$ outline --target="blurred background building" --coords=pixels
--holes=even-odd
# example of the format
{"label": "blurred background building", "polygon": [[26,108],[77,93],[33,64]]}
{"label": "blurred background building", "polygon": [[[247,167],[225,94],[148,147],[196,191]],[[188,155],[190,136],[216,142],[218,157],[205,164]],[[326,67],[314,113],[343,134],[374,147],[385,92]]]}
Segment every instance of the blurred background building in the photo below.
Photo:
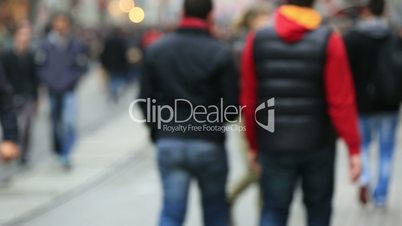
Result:
{"label": "blurred background building", "polygon": [[[22,20],[29,19],[35,24],[35,28],[39,29],[43,28],[53,12],[58,11],[67,11],[71,13],[80,25],[85,27],[94,28],[108,24],[128,25],[132,22],[145,26],[159,26],[176,22],[180,15],[180,7],[182,0],[69,0],[65,1],[55,0],[0,0],[0,25],[10,27]],[[261,2],[270,2],[275,3],[281,1],[275,0],[219,0],[215,11],[218,21],[228,22],[240,14],[240,12],[250,4]],[[363,4],[366,0],[321,0],[317,7],[326,15],[330,16],[340,10],[349,7]],[[396,0],[392,0],[391,12],[394,16],[395,20],[402,21],[402,14],[395,12],[402,9],[402,3]]]}

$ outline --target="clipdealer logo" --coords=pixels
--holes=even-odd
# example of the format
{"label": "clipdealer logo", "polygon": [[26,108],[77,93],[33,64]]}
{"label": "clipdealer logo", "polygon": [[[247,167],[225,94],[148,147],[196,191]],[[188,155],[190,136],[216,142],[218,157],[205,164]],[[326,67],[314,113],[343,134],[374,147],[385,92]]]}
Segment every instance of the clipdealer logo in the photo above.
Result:
{"label": "clipdealer logo", "polygon": [[[275,104],[275,98],[272,98],[261,104],[256,108],[254,117],[255,119],[257,124],[262,128],[269,132],[274,133],[275,131],[275,108],[274,110]],[[268,124],[266,125],[258,121],[257,117],[257,113],[263,110],[267,111]]]}
{"label": "clipdealer logo", "polygon": [[[210,106],[198,105],[194,106],[191,102],[185,99],[176,99],[173,105],[159,105],[156,99],[146,98],[148,99],[137,99],[130,104],[129,113],[131,120],[137,123],[152,123],[156,125],[158,130],[174,130],[165,125],[168,123],[172,123],[179,124],[178,128],[181,132],[185,132],[189,130],[204,131],[214,131],[219,130],[225,132],[231,130],[245,131],[245,127],[236,130],[233,125],[228,127],[210,126],[207,124],[242,123],[243,113],[247,106],[224,105],[224,101],[222,97],[218,105],[208,105]],[[262,103],[255,109],[254,117],[257,124],[259,126],[265,130],[274,133],[275,131],[275,98],[272,98]],[[146,105],[146,110],[147,114],[143,117],[136,114],[135,109],[139,104]],[[268,123],[264,124],[258,121],[257,114],[262,111],[267,111]],[[184,106],[191,111],[183,118],[179,119],[178,115],[179,109]],[[190,121],[200,125],[188,125],[186,129],[182,124],[188,123]]]}

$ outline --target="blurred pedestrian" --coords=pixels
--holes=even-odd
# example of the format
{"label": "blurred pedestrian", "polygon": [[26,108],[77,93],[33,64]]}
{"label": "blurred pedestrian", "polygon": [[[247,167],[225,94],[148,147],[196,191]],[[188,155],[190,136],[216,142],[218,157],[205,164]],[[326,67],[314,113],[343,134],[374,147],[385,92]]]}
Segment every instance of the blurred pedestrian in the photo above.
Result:
{"label": "blurred pedestrian", "polygon": [[[386,5],[384,0],[371,0],[363,12],[363,14],[355,26],[345,36],[350,60],[354,76],[354,81],[357,93],[357,99],[360,117],[360,126],[362,137],[362,146],[363,172],[360,179],[361,188],[359,197],[361,204],[367,204],[372,197],[376,207],[385,207],[387,200],[396,139],[396,133],[399,120],[399,114],[400,104],[402,100],[402,58],[400,57],[402,53],[402,38],[393,32],[385,16]],[[379,145],[378,176],[376,184],[373,183],[370,164],[371,163],[369,150],[375,136],[378,137]],[[371,194],[370,186],[374,185],[374,192]]]}
{"label": "blurred pedestrian", "polygon": [[31,130],[31,125],[36,112],[38,97],[38,88],[39,86],[37,74],[37,68],[33,52],[30,48],[31,38],[31,28],[29,23],[25,22],[20,25],[14,33],[13,44],[12,48],[5,52],[2,58],[5,73],[8,80],[14,91],[14,95],[13,102],[17,112],[19,128],[21,139],[21,152],[20,161],[21,165],[26,165],[28,161],[29,157]]}
{"label": "blurred pedestrian", "polygon": [[350,175],[353,181],[357,180],[360,174],[360,141],[352,78],[343,41],[340,35],[334,32],[330,26],[323,24],[321,15],[313,9],[315,0],[290,0],[275,12],[274,25],[263,29],[249,35],[243,55],[241,100],[243,106],[248,106],[245,110],[246,135],[251,149],[251,161],[261,163],[261,187],[263,195],[263,207],[260,226],[286,226],[290,207],[296,187],[301,179],[304,200],[307,216],[307,226],[330,226],[334,185],[336,139],[338,135],[346,141],[350,156]]}
{"label": "blurred pedestrian", "polygon": [[8,28],[7,30],[7,25],[6,27],[3,23],[0,23],[0,52],[7,46],[11,38],[10,37],[10,32]]}
{"label": "blurred pedestrian", "polygon": [[76,139],[76,97],[75,90],[82,76],[86,72],[87,64],[87,52],[85,46],[71,33],[72,24],[72,20],[69,15],[62,13],[57,13],[52,20],[52,29],[40,45],[40,49],[36,59],[39,63],[39,77],[48,89],[50,100],[51,112],[53,131],[53,145],[54,151],[57,155],[62,165],[67,169],[71,169],[71,152],[74,146]]}
{"label": "blurred pedestrian", "polygon": [[125,84],[128,82],[129,70],[130,69],[128,59],[128,46],[122,30],[118,28],[114,28],[110,35],[106,40],[104,45],[104,49],[101,55],[101,62],[103,66],[107,72],[109,77],[109,82],[110,98],[115,102],[117,102],[119,98],[119,94],[122,90]]}
{"label": "blurred pedestrian", "polygon": [[[222,101],[223,108],[231,105],[238,106],[237,88],[238,82],[230,49],[226,47],[213,37],[210,32],[213,25],[213,5],[212,0],[184,0],[184,16],[177,31],[167,35],[146,49],[145,53],[144,72],[141,83],[140,100],[155,100],[159,107],[176,109],[170,113],[176,115],[170,120],[160,120],[169,118],[169,111],[162,111],[159,119],[160,125],[149,120],[147,124],[150,128],[153,139],[156,143],[158,164],[163,188],[163,207],[160,218],[159,226],[183,226],[187,209],[188,196],[191,180],[195,179],[200,187],[204,225],[209,226],[228,226],[228,207],[226,199],[226,188],[228,172],[228,161],[224,143],[225,135],[222,131],[224,123],[228,120],[234,120],[238,115],[226,116],[227,120],[211,119],[206,115]],[[192,114],[192,109],[189,105],[198,106],[198,110],[205,108],[206,112],[197,114],[187,120],[188,114]],[[152,108],[147,109],[147,103],[142,103],[141,108],[147,119],[153,116]]]}
{"label": "blurred pedestrian", "polygon": [[[232,45],[233,53],[234,51],[236,65],[240,68],[241,62],[241,57],[244,48],[247,35],[250,31],[255,32],[265,26],[268,26],[271,16],[273,10],[272,6],[264,4],[257,4],[259,5],[254,5],[247,9],[235,24],[234,29],[234,39]],[[240,139],[240,146],[244,154],[244,158],[247,164],[247,170],[245,174],[233,187],[229,194],[229,202],[232,208],[233,207],[237,199],[251,186],[259,182],[259,176],[255,170],[253,170],[253,167],[248,160],[248,152],[247,145],[245,139]]]}
{"label": "blurred pedestrian", "polygon": [[3,69],[2,64],[0,64],[0,120],[2,128],[3,139],[0,145],[0,157],[2,161],[7,162],[18,158],[19,154],[18,140],[19,140],[17,121],[15,110],[13,103],[12,88],[8,83],[5,77]]}
{"label": "blurred pedestrian", "polygon": [[246,9],[235,22],[233,28],[234,35],[238,37],[242,37],[245,39],[247,35],[250,31],[254,31],[258,30],[258,29],[268,25],[272,14],[273,9],[273,5],[263,4],[255,4]]}
{"label": "blurred pedestrian", "polygon": [[254,5],[247,9],[238,19],[235,23],[233,29],[233,37],[232,46],[235,56],[236,61],[236,65],[240,66],[241,56],[244,48],[245,42],[247,35],[250,31],[256,31],[261,28],[268,25],[273,11],[272,6],[264,4],[257,4],[259,5]]}

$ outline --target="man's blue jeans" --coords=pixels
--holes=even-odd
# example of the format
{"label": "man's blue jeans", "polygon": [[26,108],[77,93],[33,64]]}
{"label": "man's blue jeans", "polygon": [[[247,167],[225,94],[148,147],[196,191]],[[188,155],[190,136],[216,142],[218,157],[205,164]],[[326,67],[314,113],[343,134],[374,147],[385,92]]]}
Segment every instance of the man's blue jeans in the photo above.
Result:
{"label": "man's blue jeans", "polygon": [[126,73],[120,72],[110,72],[110,76],[109,87],[111,97],[115,99],[113,100],[117,100],[119,95],[119,93],[126,83],[127,83],[128,79],[128,72]]}
{"label": "man's blue jeans", "polygon": [[335,145],[317,150],[315,150],[293,153],[270,152],[261,154],[260,158],[262,167],[261,186],[263,197],[263,207],[260,226],[286,226],[288,221],[289,209],[292,202],[295,190],[300,182],[303,190],[303,200],[306,207],[307,221],[308,226],[330,226],[332,211],[332,202],[334,187],[335,155]]}
{"label": "man's blue jeans", "polygon": [[188,195],[191,179],[195,179],[198,183],[201,194],[201,199],[203,211],[204,226],[228,226],[228,207],[226,199],[226,189],[228,170],[227,155],[223,144],[221,145],[205,141],[197,140],[165,139],[157,141],[157,159],[163,187],[163,206],[159,226],[180,226],[184,223],[187,207]]}
{"label": "man's blue jeans", "polygon": [[370,154],[369,152],[370,146],[375,136],[378,137],[379,147],[379,159],[377,184],[375,186],[373,197],[376,204],[385,204],[387,197],[389,187],[390,177],[392,170],[393,157],[395,146],[396,133],[398,121],[398,113],[390,113],[386,114],[366,115],[360,117],[360,126],[362,138],[362,149],[363,171],[360,180],[361,185],[363,186],[372,184],[372,179],[370,167]]}
{"label": "man's blue jeans", "polygon": [[61,94],[57,93],[50,93],[50,102],[52,121],[53,132],[54,152],[62,158],[69,158],[70,155],[75,143],[76,139],[76,97],[75,93],[71,92]]}

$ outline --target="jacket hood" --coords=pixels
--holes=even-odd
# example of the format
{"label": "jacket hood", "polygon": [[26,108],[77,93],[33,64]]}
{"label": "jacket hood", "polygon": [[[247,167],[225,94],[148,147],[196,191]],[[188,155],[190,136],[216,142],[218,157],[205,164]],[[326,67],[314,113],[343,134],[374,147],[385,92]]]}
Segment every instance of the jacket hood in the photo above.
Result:
{"label": "jacket hood", "polygon": [[362,20],[357,23],[356,29],[361,33],[371,38],[376,39],[382,39],[388,36],[389,36],[390,32],[389,24],[387,22],[384,18],[378,18],[376,17],[374,18]]}
{"label": "jacket hood", "polygon": [[318,12],[311,8],[295,6],[291,5],[284,5],[277,10],[275,14],[275,26],[277,31],[279,35],[283,40],[287,42],[292,43],[296,42],[302,39],[307,32],[315,30],[319,28],[321,24],[322,20],[321,16]]}

